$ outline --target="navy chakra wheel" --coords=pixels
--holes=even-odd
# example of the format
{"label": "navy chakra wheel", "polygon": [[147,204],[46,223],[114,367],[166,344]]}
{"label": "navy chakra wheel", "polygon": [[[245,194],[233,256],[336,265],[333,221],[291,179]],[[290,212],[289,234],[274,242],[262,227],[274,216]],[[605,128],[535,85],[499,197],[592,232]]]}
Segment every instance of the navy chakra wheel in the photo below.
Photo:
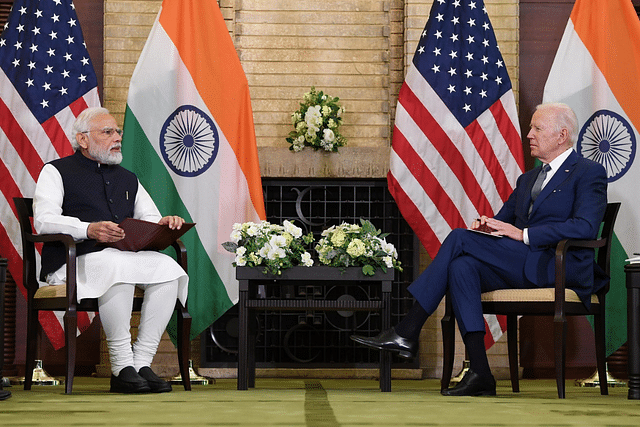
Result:
{"label": "navy chakra wheel", "polygon": [[160,148],[166,164],[178,175],[189,177],[198,176],[207,170],[214,162],[219,148],[219,139],[216,127],[212,119],[203,111],[192,105],[182,105],[168,117],[163,126],[160,135]]}
{"label": "navy chakra wheel", "polygon": [[622,177],[629,169],[633,163],[636,150],[636,138],[633,128],[626,119],[613,111],[605,110],[599,110],[592,115],[582,128],[578,139],[577,150],[584,157],[598,162],[604,166],[607,172],[608,182],[613,182]]}

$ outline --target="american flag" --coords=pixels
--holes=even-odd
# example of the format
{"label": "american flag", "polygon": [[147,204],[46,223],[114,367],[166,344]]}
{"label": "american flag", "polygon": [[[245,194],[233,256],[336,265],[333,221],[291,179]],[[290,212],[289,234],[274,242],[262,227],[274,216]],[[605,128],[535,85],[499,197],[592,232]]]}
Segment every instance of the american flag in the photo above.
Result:
{"label": "american flag", "polygon": [[[22,287],[22,251],[19,226],[12,197],[32,197],[41,168],[47,162],[73,153],[69,133],[76,116],[87,107],[100,105],[97,88],[97,79],[84,40],[73,3],[68,0],[15,0],[0,38],[0,192],[0,256],[9,259],[9,270],[25,296],[26,292]],[[53,313],[41,313],[40,321],[54,348],[58,349],[64,345],[61,317]],[[81,332],[90,325],[93,315],[79,315],[78,326]]]}
{"label": "american flag", "polygon": [[[388,178],[389,188],[403,216],[411,226],[430,256],[435,257],[442,242],[453,228],[464,227],[480,215],[493,216],[512,192],[517,178],[524,170],[522,145],[515,101],[510,80],[485,7],[482,0],[435,0],[400,92],[397,107]],[[488,348],[502,335],[505,320],[485,315],[489,327],[485,342]]]}

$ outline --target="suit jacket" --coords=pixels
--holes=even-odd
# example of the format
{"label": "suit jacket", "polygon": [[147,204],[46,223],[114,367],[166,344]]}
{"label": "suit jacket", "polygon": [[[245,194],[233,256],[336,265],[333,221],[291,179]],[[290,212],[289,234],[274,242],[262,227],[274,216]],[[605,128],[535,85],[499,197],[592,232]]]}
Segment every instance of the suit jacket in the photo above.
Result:
{"label": "suit jacket", "polygon": [[[494,218],[510,223],[521,229],[528,228],[528,233],[530,248],[525,261],[525,278],[538,286],[552,286],[555,279],[555,247],[561,239],[593,239],[597,237],[607,204],[607,175],[603,166],[596,162],[580,157],[574,150],[543,189],[533,205],[530,216],[528,213],[531,200],[531,189],[542,166],[534,168],[519,177],[514,191]],[[590,295],[608,283],[609,278],[598,268],[595,262],[593,249],[578,249],[568,251],[567,278],[569,287],[574,290],[585,304],[589,305]]]}

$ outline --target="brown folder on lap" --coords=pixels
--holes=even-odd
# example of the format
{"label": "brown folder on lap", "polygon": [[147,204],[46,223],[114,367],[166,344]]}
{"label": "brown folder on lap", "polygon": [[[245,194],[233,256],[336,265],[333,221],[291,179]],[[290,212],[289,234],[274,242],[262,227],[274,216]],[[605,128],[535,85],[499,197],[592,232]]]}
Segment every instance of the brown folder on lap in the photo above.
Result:
{"label": "brown folder on lap", "polygon": [[160,225],[155,223],[131,218],[127,218],[118,225],[125,231],[125,238],[115,243],[104,243],[105,246],[113,247],[125,251],[156,250],[163,250],[169,246],[195,225],[195,223],[184,223],[180,229],[173,230],[167,225]]}

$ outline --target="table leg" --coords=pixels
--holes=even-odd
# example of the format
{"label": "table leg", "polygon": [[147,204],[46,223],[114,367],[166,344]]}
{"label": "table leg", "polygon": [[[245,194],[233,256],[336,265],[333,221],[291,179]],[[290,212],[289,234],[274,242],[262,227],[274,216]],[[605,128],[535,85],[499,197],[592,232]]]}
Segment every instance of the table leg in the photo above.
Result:
{"label": "table leg", "polygon": [[[628,399],[640,400],[640,287],[629,287],[629,274],[627,277],[627,323],[628,345],[628,368],[629,380],[628,384],[629,388],[628,395]],[[630,273],[636,275],[639,273]]]}
{"label": "table leg", "polygon": [[240,284],[239,301],[239,335],[238,358],[238,369],[237,390],[248,390],[248,309],[246,306],[248,295],[248,289],[242,290],[242,280]]}
{"label": "table leg", "polygon": [[[391,392],[391,354],[387,351],[380,351],[380,388],[382,392]],[[382,315],[382,330],[385,331],[391,327],[391,294],[392,282],[382,282],[382,298],[383,302]]]}

